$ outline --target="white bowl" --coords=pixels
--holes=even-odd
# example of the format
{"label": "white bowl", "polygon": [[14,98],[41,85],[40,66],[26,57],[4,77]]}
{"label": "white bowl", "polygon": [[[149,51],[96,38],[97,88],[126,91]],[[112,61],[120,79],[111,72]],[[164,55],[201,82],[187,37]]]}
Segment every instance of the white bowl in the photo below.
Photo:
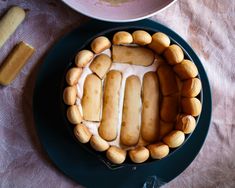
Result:
{"label": "white bowl", "polygon": [[165,9],[166,8],[175,2],[177,0],[62,0],[63,2],[75,10],[87,16],[97,19],[105,21],[120,22],[127,22],[140,20],[152,16],[161,10]]}

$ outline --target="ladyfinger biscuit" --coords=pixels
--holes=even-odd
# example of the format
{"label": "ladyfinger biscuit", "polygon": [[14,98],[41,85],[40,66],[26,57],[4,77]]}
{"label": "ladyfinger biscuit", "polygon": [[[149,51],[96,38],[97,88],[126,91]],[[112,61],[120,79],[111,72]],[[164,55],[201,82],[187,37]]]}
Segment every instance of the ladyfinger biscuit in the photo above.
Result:
{"label": "ladyfinger biscuit", "polygon": [[159,143],[153,144],[148,146],[148,148],[150,152],[151,158],[156,159],[161,159],[167,156],[168,155],[170,150],[169,149],[168,145],[165,144],[161,142],[157,142]]}
{"label": "ladyfinger biscuit", "polygon": [[179,115],[177,118],[177,122],[175,128],[178,130],[180,130],[186,134],[189,134],[193,132],[196,126],[196,121],[194,117],[190,115],[181,114],[183,115]]}
{"label": "ladyfinger biscuit", "polygon": [[141,134],[145,141],[152,142],[158,140],[159,132],[159,97],[160,95],[158,77],[157,79],[157,74],[154,72],[149,72],[144,75],[143,81],[142,96],[142,115],[141,130]]}
{"label": "ladyfinger biscuit", "polygon": [[108,55],[104,54],[99,54],[101,55],[96,56],[94,60],[92,62],[89,67],[92,71],[94,73],[101,79],[103,79],[104,78],[106,74],[109,70],[111,66],[112,61],[110,57]]}
{"label": "ladyfinger biscuit", "polygon": [[81,114],[77,105],[71,105],[73,106],[69,106],[67,110],[67,118],[71,124],[78,124],[82,122],[82,118]]}
{"label": "ladyfinger biscuit", "polygon": [[101,37],[98,37],[92,41],[91,46],[92,51],[96,53],[96,54],[100,53],[105,50],[111,47],[111,43],[108,38],[104,36],[99,36]]}
{"label": "ladyfinger biscuit", "polygon": [[63,99],[65,104],[70,105],[74,105],[76,101],[77,91],[77,90],[76,86],[69,86],[65,88],[63,94]]}
{"label": "ladyfinger biscuit", "polygon": [[156,53],[161,54],[162,54],[167,47],[169,47],[170,43],[170,40],[168,36],[163,33],[159,32],[158,32],[152,35],[152,42],[147,46],[150,48],[156,52]]}
{"label": "ladyfinger biscuit", "polygon": [[159,135],[160,139],[161,139],[170,132],[174,129],[174,123],[170,122],[168,122],[160,121],[160,137]]}
{"label": "ladyfinger biscuit", "polygon": [[176,130],[174,130],[171,132],[163,138],[163,142],[167,144],[170,148],[174,148],[178,147],[183,144],[183,143],[185,139],[185,135],[182,131]]}
{"label": "ladyfinger biscuit", "polygon": [[102,90],[102,83],[100,79],[94,74],[91,74],[87,76],[84,83],[84,88],[83,95],[81,103],[82,104],[83,116],[85,120],[90,121],[100,121],[101,104]]}
{"label": "ladyfinger biscuit", "polygon": [[107,151],[106,153],[106,157],[112,162],[115,164],[120,164],[124,162],[126,158],[126,151],[120,148],[115,146],[111,146]]}
{"label": "ladyfinger biscuit", "polygon": [[0,48],[2,47],[7,40],[15,31],[20,24],[21,24],[25,17],[25,12],[22,8],[15,6],[11,8],[10,8],[6,14],[4,15],[0,21]]}
{"label": "ladyfinger biscuit", "polygon": [[192,61],[188,60],[184,60],[179,64],[175,65],[173,69],[177,73],[178,77],[182,80],[184,80],[196,77],[198,74],[198,70],[196,66]]}
{"label": "ladyfinger biscuit", "polygon": [[107,142],[99,136],[97,135],[92,135],[90,141],[90,143],[91,147],[97,151],[103,152],[104,151],[108,149],[109,147],[109,146],[108,142]]}
{"label": "ladyfinger biscuit", "polygon": [[174,95],[174,96],[163,97],[161,105],[160,115],[162,120],[166,122],[172,122],[176,121],[177,116],[179,112],[179,97],[178,95]]}
{"label": "ladyfinger biscuit", "polygon": [[114,140],[117,136],[118,115],[119,101],[119,96],[122,78],[122,73],[119,71],[115,70],[111,70],[107,75],[105,81],[104,87],[103,104],[102,120],[98,130],[99,131],[99,135],[104,139],[108,141]]}
{"label": "ladyfinger biscuit", "polygon": [[82,73],[82,68],[72,67],[74,68],[69,69],[66,75],[66,81],[68,85],[72,86],[78,83],[78,81]]}
{"label": "ladyfinger biscuit", "polygon": [[142,163],[146,161],[149,157],[149,150],[146,148],[142,146],[143,147],[136,147],[136,148],[129,151],[129,156],[131,160],[135,163]]}
{"label": "ladyfinger biscuit", "polygon": [[[22,42],[16,45],[16,46],[8,56],[5,60],[0,68],[0,84],[5,85],[7,85],[11,83],[16,77],[20,71],[27,62],[29,59],[33,54],[35,52],[34,48],[26,43]],[[1,33],[0,35],[1,37]]]}
{"label": "ladyfinger biscuit", "polygon": [[191,78],[193,79],[190,79],[183,81],[181,93],[182,96],[187,97],[196,97],[200,92],[202,87],[200,79],[196,78]]}
{"label": "ladyfinger biscuit", "polygon": [[181,105],[182,111],[186,114],[191,115],[195,117],[200,115],[202,109],[202,105],[199,99],[195,98],[182,98],[181,101]]}
{"label": "ladyfinger biscuit", "polygon": [[118,31],[120,32],[116,32],[113,37],[113,44],[119,45],[122,44],[129,44],[133,42],[133,39],[131,34],[125,31]]}
{"label": "ladyfinger biscuit", "polygon": [[182,62],[184,58],[184,54],[183,51],[178,45],[174,44],[172,45],[170,45],[164,52],[164,56],[169,64],[172,65],[178,64]]}
{"label": "ladyfinger biscuit", "polygon": [[151,35],[147,32],[143,30],[137,30],[133,32],[132,35],[133,39],[133,43],[140,45],[146,45],[150,43],[151,43],[152,39]]}
{"label": "ladyfinger biscuit", "polygon": [[82,142],[80,143],[85,143],[89,142],[89,139],[90,141],[92,135],[88,128],[83,124],[77,124],[74,128],[74,134],[78,141]]}
{"label": "ladyfinger biscuit", "polygon": [[148,66],[152,64],[154,60],[155,57],[153,51],[152,51],[149,49],[143,47],[129,46],[121,46],[113,45],[112,48],[112,58],[114,62],[119,63],[131,64],[135,65]]}
{"label": "ladyfinger biscuit", "polygon": [[137,144],[139,138],[140,128],[140,120],[141,100],[141,84],[140,79],[136,76],[132,75],[127,78],[126,81],[124,97],[123,109],[122,120],[121,132],[120,137],[121,143],[125,145],[130,146]]}
{"label": "ladyfinger biscuit", "polygon": [[92,52],[89,50],[82,50],[78,52],[75,58],[75,62],[76,66],[82,68],[84,67],[91,61],[94,56],[93,52]]}
{"label": "ladyfinger biscuit", "polygon": [[160,84],[160,89],[163,96],[166,96],[174,94],[178,92],[178,87],[176,79],[176,76],[171,66],[164,64],[162,64],[157,70],[157,72]]}

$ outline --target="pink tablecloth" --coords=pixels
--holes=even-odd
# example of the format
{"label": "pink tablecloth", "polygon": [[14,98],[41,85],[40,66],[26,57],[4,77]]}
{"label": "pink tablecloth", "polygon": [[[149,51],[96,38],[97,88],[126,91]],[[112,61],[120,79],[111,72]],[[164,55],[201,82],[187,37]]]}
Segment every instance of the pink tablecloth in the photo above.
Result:
{"label": "pink tablecloth", "polygon": [[[213,113],[210,131],[203,147],[199,154],[190,166],[179,176],[163,187],[235,187],[235,92],[235,51],[235,1],[231,0],[200,0],[196,1],[186,0],[180,0],[173,5],[150,19],[159,21],[173,29],[189,42],[200,57],[208,74],[212,88],[213,98]],[[8,188],[9,187],[25,188],[32,187],[80,187],[77,183],[69,179],[53,166],[45,154],[39,143],[34,126],[32,111],[32,98],[34,83],[37,71],[44,54],[56,40],[65,33],[82,24],[87,18],[73,11],[59,1],[53,1],[45,0],[41,1],[33,0],[26,1],[16,0],[10,0],[8,1],[0,1],[0,16],[12,5],[19,5],[28,10],[27,18],[15,34],[11,37],[0,51],[0,63],[4,59],[6,55],[18,41],[23,40],[34,46],[37,50],[36,54],[24,68],[18,77],[9,87],[0,87],[0,187]]]}

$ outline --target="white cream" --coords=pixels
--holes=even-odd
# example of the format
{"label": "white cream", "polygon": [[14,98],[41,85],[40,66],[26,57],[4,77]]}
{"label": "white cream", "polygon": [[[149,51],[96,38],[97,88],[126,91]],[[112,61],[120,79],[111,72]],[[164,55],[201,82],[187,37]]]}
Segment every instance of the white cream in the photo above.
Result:
{"label": "white cream", "polygon": [[[159,58],[161,57],[156,57],[154,63],[150,66],[147,67],[134,65],[113,62],[110,70],[118,70],[123,73],[122,74],[122,84],[120,89],[119,106],[119,110],[118,125],[117,130],[118,128],[118,134],[117,138],[113,141],[109,142],[110,145],[121,147],[124,149],[128,149],[131,147],[125,147],[121,146],[120,141],[120,133],[122,118],[122,111],[123,107],[124,93],[126,78],[132,75],[135,75],[139,77],[142,84],[142,80],[145,73],[151,71],[156,71],[157,67],[159,64]],[[89,68],[90,62],[83,70],[82,74],[79,80],[77,87],[78,93],[78,97],[76,103],[78,105],[82,115],[82,112],[81,99],[83,95],[83,87],[85,79],[88,75],[92,73],[92,72]],[[100,124],[100,122],[94,122],[86,121],[84,120],[83,122],[89,129],[93,135],[98,135],[98,128]],[[111,56],[111,52],[109,48],[102,53],[104,53],[110,56]],[[140,119],[141,119],[141,114],[139,115]],[[101,118],[102,116],[102,110],[101,111]],[[104,79],[103,81],[102,79],[102,85],[103,83]],[[101,108],[102,109],[102,105]]]}

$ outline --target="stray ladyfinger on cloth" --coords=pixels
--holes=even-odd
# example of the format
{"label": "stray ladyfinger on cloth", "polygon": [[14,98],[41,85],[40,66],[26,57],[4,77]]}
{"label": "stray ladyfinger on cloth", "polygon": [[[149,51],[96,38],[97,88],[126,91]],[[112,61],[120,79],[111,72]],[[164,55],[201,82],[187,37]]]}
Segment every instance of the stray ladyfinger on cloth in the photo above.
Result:
{"label": "stray ladyfinger on cloth", "polygon": [[5,15],[1,18],[0,23],[0,48],[2,47],[7,40],[15,31],[20,24],[21,24],[25,17],[25,11],[21,8],[17,6],[13,6],[13,7],[9,9]]}
{"label": "stray ladyfinger on cloth", "polygon": [[15,79],[17,75],[33,54],[35,51],[35,49],[33,47],[26,43],[22,41],[14,47],[14,48],[7,57],[0,67],[0,84],[3,85],[8,85]]}

